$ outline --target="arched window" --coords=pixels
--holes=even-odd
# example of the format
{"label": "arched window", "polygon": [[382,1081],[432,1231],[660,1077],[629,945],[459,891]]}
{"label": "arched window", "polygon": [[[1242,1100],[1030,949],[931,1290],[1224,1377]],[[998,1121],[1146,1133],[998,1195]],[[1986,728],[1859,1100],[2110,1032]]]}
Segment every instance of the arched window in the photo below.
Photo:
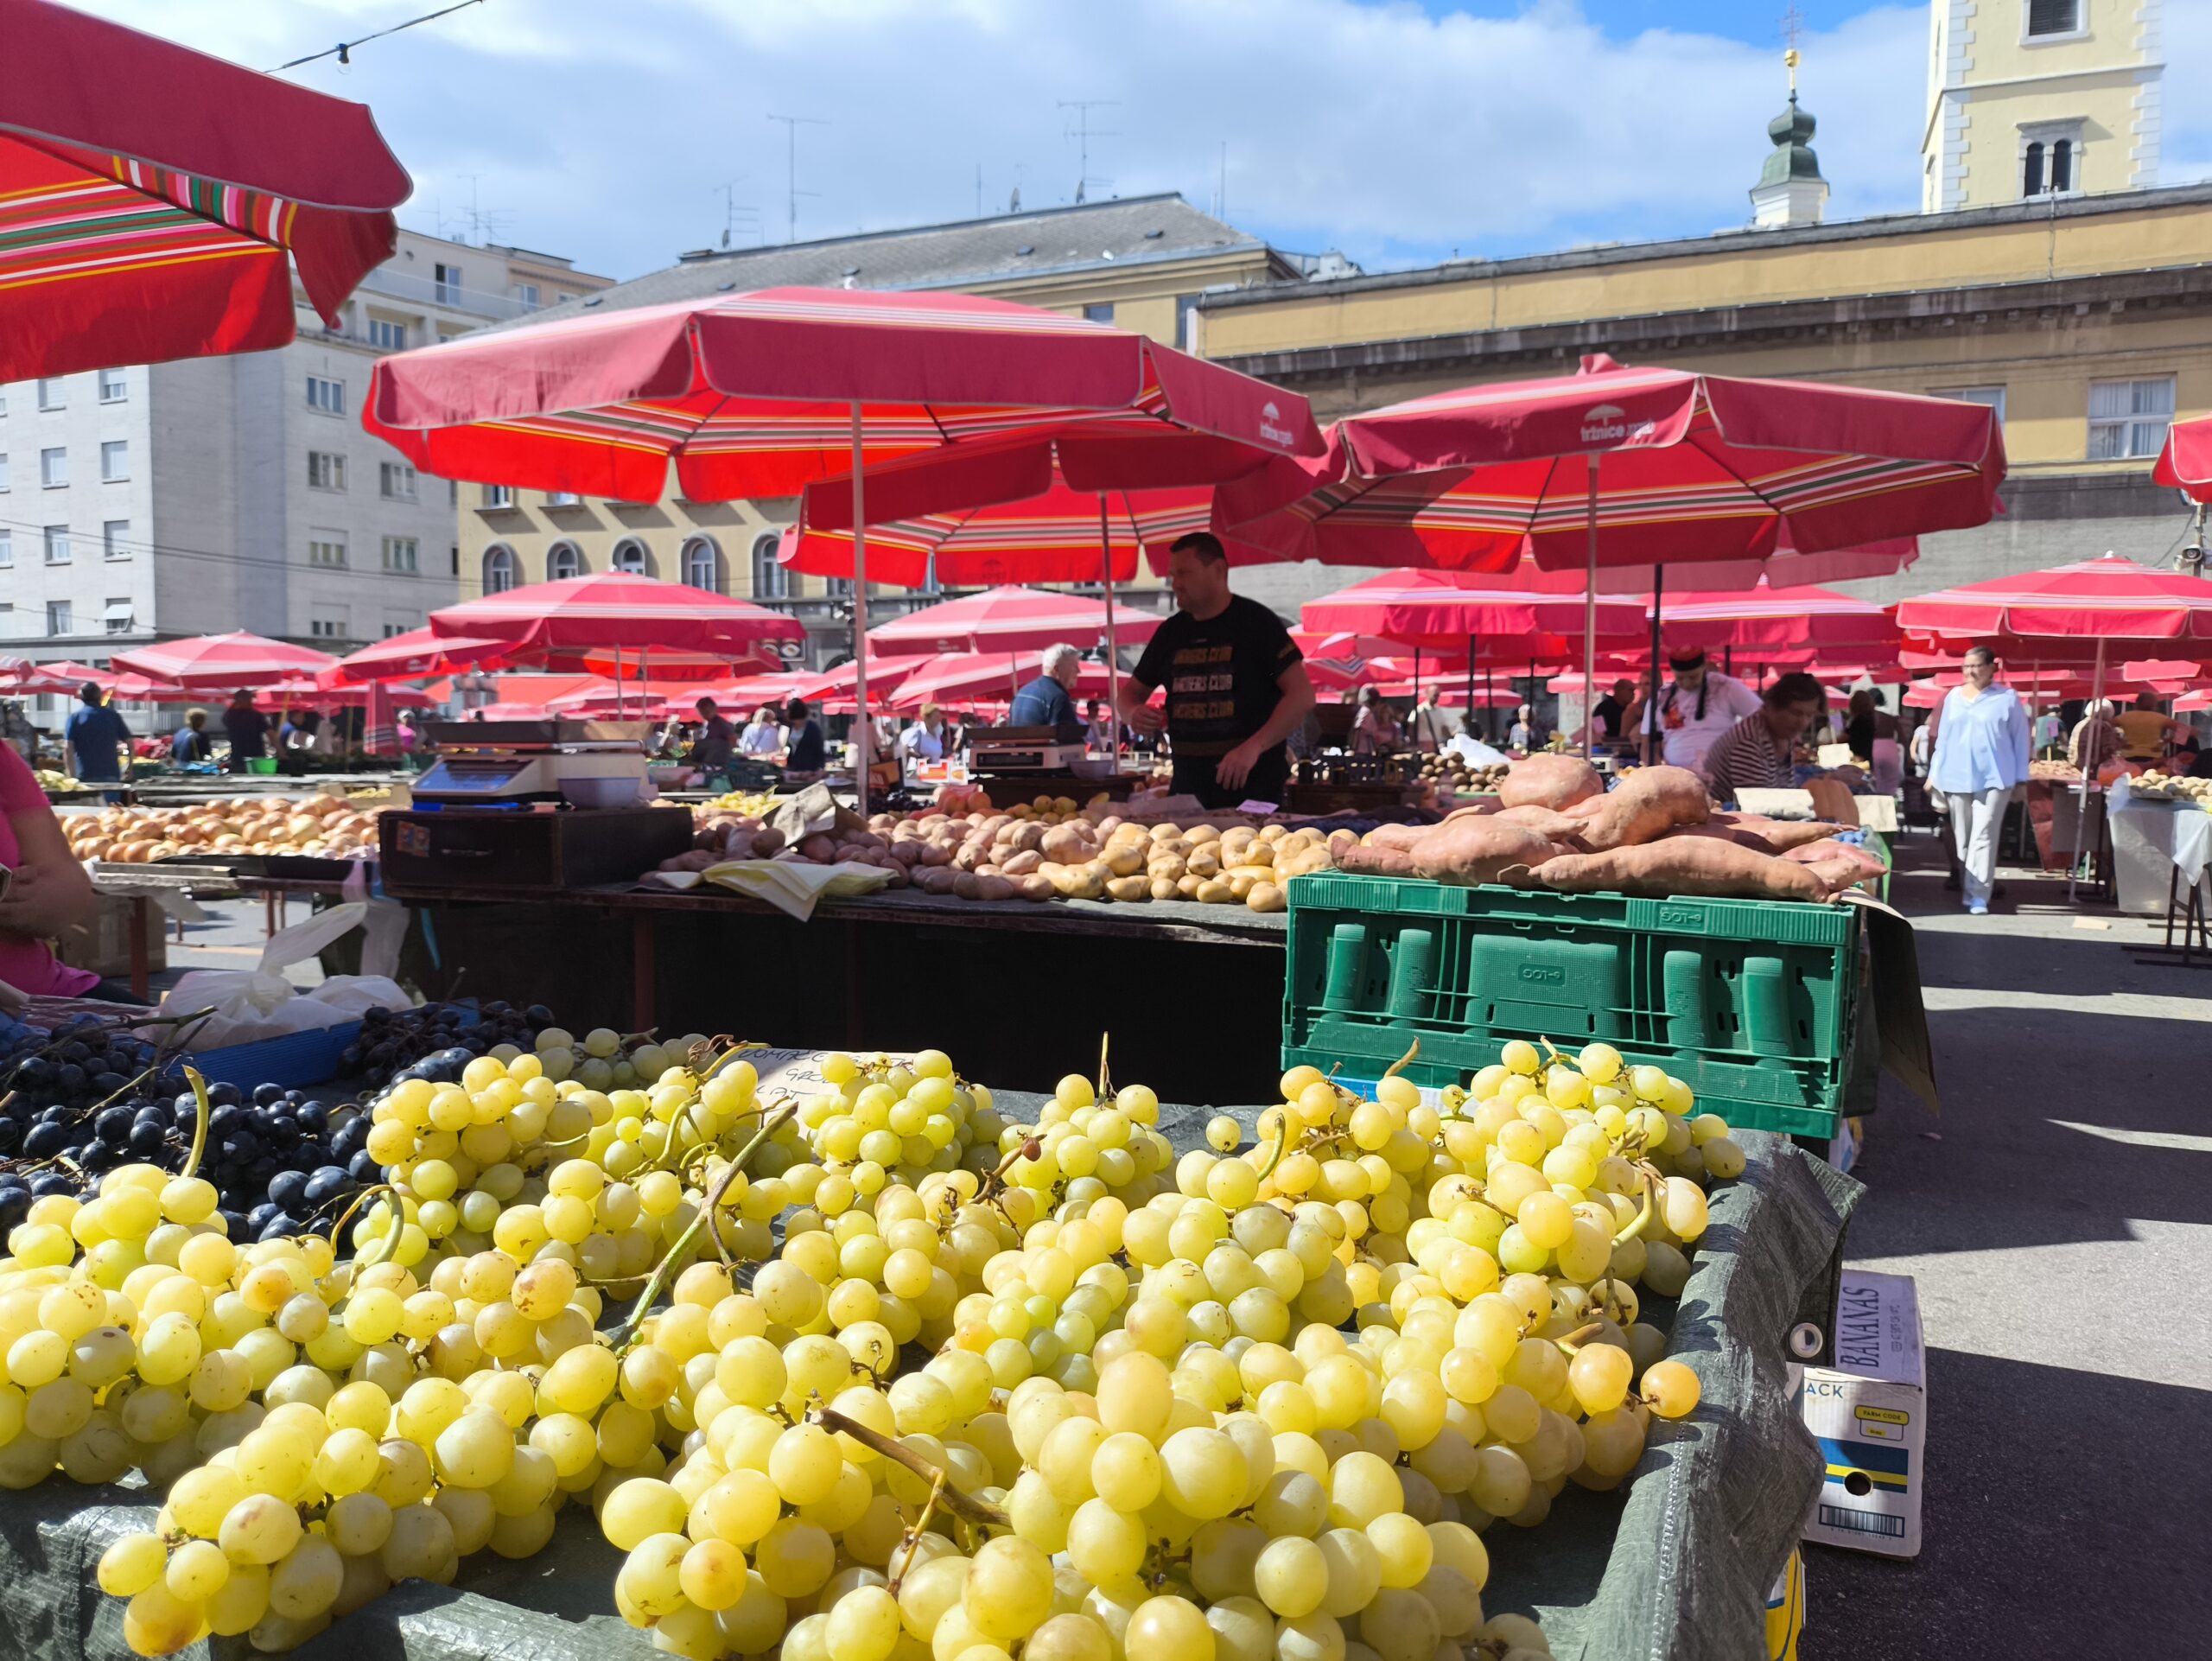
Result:
{"label": "arched window", "polygon": [[616,545],[612,557],[611,569],[637,574],[650,574],[650,557],[645,544],[634,538],[626,538]]}
{"label": "arched window", "polygon": [[2039,140],[2027,144],[2024,156],[2023,194],[2030,198],[2044,193],[2044,166],[2045,147]]}
{"label": "arched window", "polygon": [[512,589],[518,584],[518,566],[514,552],[505,545],[494,544],[485,551],[482,561],[482,589],[486,594],[501,593]]}
{"label": "arched window", "polygon": [[2050,188],[2053,193],[2065,193],[2072,188],[2073,144],[2069,139],[2061,138],[2052,143],[2050,153]]}
{"label": "arched window", "polygon": [[717,594],[723,592],[724,586],[720,551],[713,538],[697,535],[685,541],[681,554],[682,581],[688,585]]}
{"label": "arched window", "polygon": [[563,540],[554,544],[549,550],[547,557],[547,580],[561,580],[576,577],[583,574],[586,568],[581,550],[572,543]]}
{"label": "arched window", "polygon": [[757,537],[752,549],[753,597],[756,600],[777,600],[789,598],[791,592],[791,573],[776,557],[781,533],[771,531]]}

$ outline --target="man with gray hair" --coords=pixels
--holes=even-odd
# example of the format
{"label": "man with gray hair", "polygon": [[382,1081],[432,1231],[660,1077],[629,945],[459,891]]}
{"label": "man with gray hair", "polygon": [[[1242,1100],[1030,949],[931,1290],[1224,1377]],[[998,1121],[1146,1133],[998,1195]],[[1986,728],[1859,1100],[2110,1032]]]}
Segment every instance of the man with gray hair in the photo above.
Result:
{"label": "man with gray hair", "polygon": [[1084,729],[1070,696],[1080,673],[1080,655],[1073,646],[1059,642],[1047,648],[1042,655],[1039,676],[1019,690],[1009,710],[1008,724],[1016,727],[1052,727],[1058,742],[1068,743],[1081,741]]}

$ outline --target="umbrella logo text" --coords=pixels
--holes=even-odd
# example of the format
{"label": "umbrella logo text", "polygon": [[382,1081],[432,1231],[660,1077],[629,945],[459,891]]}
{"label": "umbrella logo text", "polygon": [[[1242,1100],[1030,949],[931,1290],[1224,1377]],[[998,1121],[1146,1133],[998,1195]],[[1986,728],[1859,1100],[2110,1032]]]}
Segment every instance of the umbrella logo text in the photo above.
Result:
{"label": "umbrella logo text", "polygon": [[1654,431],[1654,423],[1647,420],[1638,423],[1632,428],[1627,423],[1625,410],[1618,406],[1608,404],[1592,407],[1584,412],[1579,435],[1582,442],[1593,444],[1643,438]]}
{"label": "umbrella logo text", "polygon": [[1262,420],[1258,429],[1261,436],[1269,442],[1287,448],[1294,442],[1294,435],[1277,424],[1281,419],[1278,405],[1270,399],[1262,406]]}

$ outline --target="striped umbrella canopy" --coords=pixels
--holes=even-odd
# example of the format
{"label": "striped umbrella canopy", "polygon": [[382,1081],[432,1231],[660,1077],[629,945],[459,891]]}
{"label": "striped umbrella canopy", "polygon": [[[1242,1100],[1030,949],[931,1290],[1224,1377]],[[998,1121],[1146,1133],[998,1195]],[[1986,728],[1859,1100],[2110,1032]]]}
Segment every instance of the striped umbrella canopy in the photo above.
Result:
{"label": "striped umbrella canopy", "polygon": [[[982,699],[1004,699],[1010,702],[1020,684],[1036,677],[1035,662],[1021,653],[1000,651],[941,654],[916,661],[886,702],[889,708],[902,710],[916,710],[926,703],[959,703]],[[1077,682],[1069,696],[1076,701],[1106,698],[1109,691],[1109,678],[1106,665],[1085,662],[1078,666]]]}
{"label": "striped umbrella canopy", "polygon": [[334,669],[339,660],[330,654],[243,631],[162,642],[111,654],[112,666],[172,684],[199,690],[264,687]]}
{"label": "striped umbrella canopy", "polygon": [[1880,606],[1817,586],[1775,587],[1762,577],[1755,586],[1738,592],[1697,594],[1665,601],[1661,625],[1667,646],[1745,651],[1811,646],[1831,651],[1845,647],[1856,652],[1894,652],[1901,640],[1900,628],[1887,610]]}
{"label": "striped umbrella canopy", "polygon": [[[1478,576],[1412,567],[1384,571],[1302,605],[1300,620],[1306,632],[1341,632],[1378,636],[1401,644],[1465,652],[1471,645],[1504,660],[1567,657],[1585,624],[1586,601],[1580,591],[1552,593],[1487,582]],[[1632,646],[1644,633],[1645,608],[1636,600],[1605,595],[1596,602],[1597,627],[1609,643]]]}
{"label": "striped umbrella canopy", "polygon": [[510,648],[501,641],[477,637],[440,637],[425,627],[398,633],[340,659],[336,666],[336,678],[347,682],[410,680],[495,665]]}
{"label": "striped umbrella canopy", "polygon": [[322,677],[307,677],[272,683],[260,689],[264,695],[290,707],[324,709],[368,708],[372,685],[382,686],[381,696],[394,708],[429,709],[437,707],[443,701],[422,690],[375,684],[333,684]]}
{"label": "striped umbrella canopy", "polygon": [[2003,657],[2024,662],[2099,663],[2133,654],[2147,658],[2212,657],[2212,582],[2182,572],[2156,569],[2110,551],[2095,559],[1993,579],[1898,601],[1896,619],[1909,640],[1916,646],[1955,652],[1970,644],[1986,644]]}
{"label": "striped umbrella canopy", "polygon": [[79,684],[89,680],[101,686],[113,700],[154,703],[190,703],[197,696],[182,687],[131,672],[119,673],[84,664],[61,661],[41,665],[51,673],[68,677]]}
{"label": "striped umbrella canopy", "polygon": [[[930,606],[870,630],[869,644],[887,656],[927,655],[956,652],[1033,652],[1062,642],[1085,649],[1108,634],[1108,608],[1099,600],[1009,585]],[[1153,613],[1121,611],[1115,615],[1114,626],[1122,644],[1148,641],[1163,620]]]}
{"label": "striped umbrella canopy", "polygon": [[[934,581],[945,589],[1030,583],[1127,582],[1135,575],[1140,549],[1163,569],[1166,549],[1179,535],[1209,527],[1213,499],[1210,488],[1078,492],[1057,477],[1048,491],[1033,498],[869,525],[867,535],[871,578],[916,589]],[[816,529],[804,502],[799,521],[784,533],[777,557],[789,569],[811,575],[850,578],[855,552],[851,531]]]}
{"label": "striped umbrella canopy", "polygon": [[2173,706],[2173,711],[2176,715],[2202,712],[2212,709],[2212,689],[2194,689],[2177,697]]}
{"label": "striped umbrella canopy", "polygon": [[23,697],[48,695],[65,696],[74,695],[89,675],[80,675],[72,678],[62,671],[74,665],[43,664],[17,656],[0,656],[0,697]]}
{"label": "striped umbrella canopy", "polygon": [[[798,677],[790,696],[810,703],[855,699],[861,665],[850,660],[842,665]],[[868,684],[886,693],[894,689],[918,664],[926,659],[921,656],[895,656],[872,653],[865,665]]]}
{"label": "striped umbrella canopy", "polygon": [[1402,550],[1397,564],[1438,563],[1469,570],[1507,570],[1528,551],[1545,570],[1767,559],[1783,542],[1802,555],[1986,522],[2005,473],[2004,447],[1993,410],[1974,403],[1821,384],[1727,378],[1660,367],[1624,367],[1599,354],[1573,376],[1471,386],[1341,420],[1331,430],[1328,454],[1313,468],[1278,465],[1223,488],[1217,514],[1236,536],[1290,557],[1356,563],[1387,549]]}
{"label": "striped umbrella canopy", "polygon": [[0,0],[0,382],[130,364],[274,348],[295,339],[294,269],[311,305],[334,328],[347,295],[396,248],[395,210],[412,187],[364,106],[316,92],[44,0]]}
{"label": "striped umbrella canopy", "polygon": [[2212,415],[2171,423],[2152,476],[2154,484],[2179,488],[2197,502],[2212,501]]}
{"label": "striped umbrella canopy", "polygon": [[793,616],[707,590],[627,571],[607,570],[488,594],[430,614],[429,623],[432,637],[496,640],[505,643],[513,656],[523,660],[563,652],[666,652],[716,658],[723,662],[756,660],[762,643],[779,640],[804,640],[804,627]]}

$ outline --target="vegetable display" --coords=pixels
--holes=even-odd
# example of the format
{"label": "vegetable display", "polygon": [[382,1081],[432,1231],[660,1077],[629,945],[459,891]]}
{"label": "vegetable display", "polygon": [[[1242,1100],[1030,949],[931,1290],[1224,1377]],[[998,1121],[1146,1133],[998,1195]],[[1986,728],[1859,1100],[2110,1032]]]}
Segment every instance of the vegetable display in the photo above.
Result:
{"label": "vegetable display", "polygon": [[181,855],[294,855],[340,858],[374,858],[378,851],[377,817],[385,808],[383,802],[321,794],[311,797],[253,796],[221,799],[176,808],[114,807],[100,811],[63,815],[63,829],[76,858],[127,863],[148,863]]}

